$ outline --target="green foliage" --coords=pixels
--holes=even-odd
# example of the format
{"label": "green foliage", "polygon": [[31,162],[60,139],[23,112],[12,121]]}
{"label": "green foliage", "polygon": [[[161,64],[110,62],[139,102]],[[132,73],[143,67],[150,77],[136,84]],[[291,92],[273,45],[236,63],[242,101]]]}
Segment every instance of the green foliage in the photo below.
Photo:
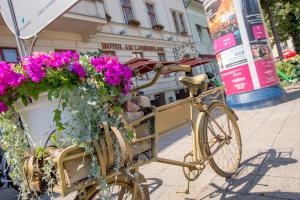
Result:
{"label": "green foliage", "polygon": [[20,183],[21,195],[21,199],[27,199],[30,194],[29,188],[28,188],[26,183],[21,180],[26,180],[25,175],[23,169],[23,159],[29,155],[33,153],[29,147],[28,140],[28,136],[27,138],[28,133],[23,131],[19,122],[18,114],[17,116],[13,110],[9,110],[6,114],[0,114],[0,121],[1,133],[2,133],[0,142],[2,147],[5,151],[5,155],[9,163],[13,169],[13,173],[10,174],[10,176],[15,183]]}
{"label": "green foliage", "polygon": [[288,86],[297,82],[299,78],[300,62],[300,56],[297,56],[289,60],[280,61],[276,63],[276,67],[280,72],[281,73],[285,74],[283,75],[289,80],[284,80],[286,79],[281,77],[281,84],[283,87]]}
{"label": "green foliage", "polygon": [[[276,23],[276,28],[279,33],[281,40],[281,41],[285,41],[290,38],[292,38],[296,50],[299,54],[300,50],[300,33],[299,35],[300,29],[300,0],[267,0],[268,1],[269,3],[269,7],[274,15],[274,19]],[[267,9],[265,2],[266,0],[265,0],[261,0],[261,3],[263,10],[265,14],[265,20],[267,23],[268,30],[269,34],[273,34],[272,33],[266,9]]]}
{"label": "green foliage", "polygon": [[285,61],[281,61],[276,64],[277,69],[278,69],[284,73],[287,77],[291,77],[293,74],[295,66],[289,62]]}

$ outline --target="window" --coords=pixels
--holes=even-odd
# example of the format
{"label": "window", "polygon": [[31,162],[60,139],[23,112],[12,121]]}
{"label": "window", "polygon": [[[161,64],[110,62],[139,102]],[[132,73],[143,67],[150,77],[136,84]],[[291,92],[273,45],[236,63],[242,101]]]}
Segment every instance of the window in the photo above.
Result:
{"label": "window", "polygon": [[196,25],[197,30],[199,37],[199,42],[202,43],[203,43],[203,33],[202,26],[201,26],[197,24]]}
{"label": "window", "polygon": [[183,14],[180,13],[179,15],[181,26],[181,32],[186,32],[185,22],[184,19]]}
{"label": "window", "polygon": [[130,2],[130,0],[121,0],[121,4],[125,20],[126,23],[130,22],[129,21],[134,19],[132,9]]}
{"label": "window", "polygon": [[160,61],[166,61],[166,58],[165,53],[158,53],[159,62]]}
{"label": "window", "polygon": [[209,28],[206,27],[205,29],[206,29],[209,37],[210,43],[211,45],[212,43],[212,39],[211,34]]}
{"label": "window", "polygon": [[0,60],[10,63],[17,63],[19,61],[18,57],[18,53],[16,48],[1,48],[0,46]]}
{"label": "window", "polygon": [[104,56],[105,55],[112,56],[116,56],[115,52],[113,51],[103,51]]}
{"label": "window", "polygon": [[[159,61],[163,62],[167,60],[166,59],[165,53],[158,53],[158,57]],[[166,74],[161,75],[164,77],[170,77],[170,73],[168,73]]]}
{"label": "window", "polygon": [[141,52],[132,52],[133,58],[143,58],[143,53]]}
{"label": "window", "polygon": [[180,33],[179,22],[178,24],[177,14],[174,10],[172,13],[172,15],[175,27],[177,33]]}
{"label": "window", "polygon": [[149,3],[146,3],[147,10],[151,23],[152,27],[153,26],[157,24],[156,17],[154,9],[154,5]]}
{"label": "window", "polygon": [[174,102],[174,98],[171,96],[168,98],[169,102],[169,103],[173,103]]}
{"label": "window", "polygon": [[177,11],[172,11],[172,15],[175,27],[177,33],[187,32],[186,26],[185,24],[184,15],[181,13]]}

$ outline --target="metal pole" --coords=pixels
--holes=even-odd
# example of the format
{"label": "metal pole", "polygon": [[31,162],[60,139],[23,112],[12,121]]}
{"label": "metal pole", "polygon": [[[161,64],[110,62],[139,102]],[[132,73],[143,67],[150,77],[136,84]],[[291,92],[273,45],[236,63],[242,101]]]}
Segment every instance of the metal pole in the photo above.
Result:
{"label": "metal pole", "polygon": [[18,49],[19,53],[20,56],[23,57],[26,55],[26,52],[23,41],[20,38],[20,34],[16,18],[12,2],[11,0],[7,0],[9,6],[10,12],[10,14],[12,18],[14,26],[15,32],[16,33],[14,33],[17,44]]}

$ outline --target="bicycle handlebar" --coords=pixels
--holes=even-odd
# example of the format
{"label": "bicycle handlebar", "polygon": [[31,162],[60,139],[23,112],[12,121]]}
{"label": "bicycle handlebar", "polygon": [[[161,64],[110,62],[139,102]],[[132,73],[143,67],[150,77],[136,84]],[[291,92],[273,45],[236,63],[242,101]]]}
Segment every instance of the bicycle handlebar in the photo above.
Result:
{"label": "bicycle handlebar", "polygon": [[168,66],[163,66],[159,65],[159,66],[154,67],[154,71],[156,71],[156,73],[153,79],[149,82],[140,86],[138,86],[129,91],[131,92],[129,93],[133,93],[145,88],[149,87],[156,83],[160,76],[160,75],[175,72],[190,72],[192,68],[191,67],[190,65],[186,65]]}

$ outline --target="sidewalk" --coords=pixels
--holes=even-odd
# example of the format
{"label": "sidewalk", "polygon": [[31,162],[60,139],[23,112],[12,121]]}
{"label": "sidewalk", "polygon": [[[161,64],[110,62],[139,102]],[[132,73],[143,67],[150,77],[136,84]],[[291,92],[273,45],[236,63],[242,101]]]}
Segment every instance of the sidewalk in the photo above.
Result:
{"label": "sidewalk", "polygon": [[[238,172],[233,178],[225,179],[216,175],[209,166],[203,172],[197,181],[191,182],[189,195],[184,194],[187,184],[181,167],[171,166],[163,164],[153,163],[143,167],[141,170],[150,184],[151,199],[156,200],[190,200],[195,199],[199,200],[206,199],[257,199],[261,200],[278,199],[300,199],[300,163],[297,161],[300,160],[300,89],[296,90],[290,90],[287,96],[287,102],[273,107],[263,109],[247,111],[237,111],[243,144],[243,151],[242,164]],[[160,156],[172,159],[182,160],[184,155],[191,149],[191,136],[187,134],[191,130],[187,127],[182,130],[166,137],[160,143]],[[0,191],[0,200],[15,200],[14,193],[12,190]]]}
{"label": "sidewalk", "polygon": [[[273,107],[263,109],[247,111],[237,111],[243,144],[243,150],[242,163],[238,173],[233,178],[227,179],[217,176],[209,166],[202,173],[197,181],[191,183],[190,192],[189,196],[183,193],[186,190],[187,182],[180,167],[166,165],[155,163],[143,167],[142,172],[151,184],[150,190],[151,194],[151,199],[159,199],[163,200],[170,199],[174,200],[209,199],[289,199],[300,199],[300,163],[297,161],[300,160],[300,98],[300,90],[290,90],[287,96],[287,102]],[[160,156],[175,159],[182,160],[184,155],[191,149],[191,136],[183,134],[190,129],[186,128],[185,129],[162,140],[160,144]]]}

